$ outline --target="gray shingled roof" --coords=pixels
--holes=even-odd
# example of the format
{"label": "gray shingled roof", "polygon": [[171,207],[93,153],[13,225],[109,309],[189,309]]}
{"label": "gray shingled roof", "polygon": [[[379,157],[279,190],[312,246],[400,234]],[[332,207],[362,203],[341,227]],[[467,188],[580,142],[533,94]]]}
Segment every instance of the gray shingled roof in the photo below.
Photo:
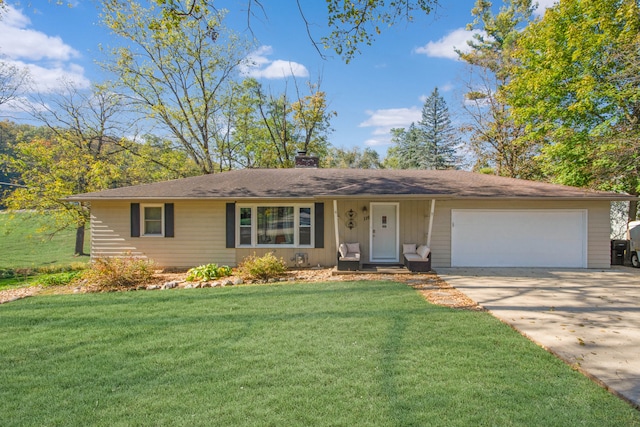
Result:
{"label": "gray shingled roof", "polygon": [[275,198],[279,199],[296,198],[393,198],[418,197],[441,199],[459,198],[482,199],[504,198],[584,200],[589,199],[622,200],[635,199],[627,195],[594,191],[559,185],[480,174],[462,171],[402,170],[322,169],[245,169],[155,183],[119,188],[71,196],[66,200],[75,201],[139,199],[256,199]]}

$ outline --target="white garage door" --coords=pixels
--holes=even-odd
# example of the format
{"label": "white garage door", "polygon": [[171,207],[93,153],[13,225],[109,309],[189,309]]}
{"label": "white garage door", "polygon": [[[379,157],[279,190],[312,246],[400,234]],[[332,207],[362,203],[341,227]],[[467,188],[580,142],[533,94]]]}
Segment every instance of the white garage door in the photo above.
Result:
{"label": "white garage door", "polygon": [[452,267],[560,267],[587,268],[587,240],[586,236],[587,222],[587,214],[585,210],[452,210],[452,244],[451,261]]}

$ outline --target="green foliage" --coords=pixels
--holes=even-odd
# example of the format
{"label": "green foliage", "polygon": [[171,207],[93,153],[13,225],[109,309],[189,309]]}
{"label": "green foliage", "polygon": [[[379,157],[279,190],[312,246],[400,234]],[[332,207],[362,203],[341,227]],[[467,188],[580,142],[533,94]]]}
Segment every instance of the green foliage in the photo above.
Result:
{"label": "green foliage", "polygon": [[545,143],[541,159],[546,172],[557,182],[640,194],[640,86],[637,79],[640,74],[640,6],[636,0],[603,0],[595,2],[580,0],[564,0],[547,10],[543,18],[527,27],[518,40],[511,80],[507,94],[517,120],[526,126],[532,138]]}
{"label": "green foliage", "polygon": [[422,118],[419,123],[424,135],[425,141],[428,148],[426,155],[421,159],[420,164],[423,169],[456,169],[460,167],[461,162],[461,158],[457,153],[460,146],[460,140],[455,128],[453,127],[449,113],[448,106],[436,87],[425,101],[422,111]]}
{"label": "green foliage", "polygon": [[426,154],[427,148],[424,142],[424,136],[421,130],[415,123],[411,123],[408,129],[402,128],[397,128],[391,129],[391,141],[394,145],[389,150],[385,162],[386,165],[396,165],[400,169],[421,169],[420,164],[421,160]]}
{"label": "green foliage", "polygon": [[511,106],[505,99],[504,91],[511,78],[511,68],[515,62],[513,53],[518,39],[523,29],[531,20],[533,8],[531,0],[506,0],[497,13],[490,0],[477,0],[472,12],[474,20],[466,29],[476,31],[473,40],[468,45],[472,48],[465,52],[458,51],[460,58],[469,64],[471,72],[467,87],[464,106],[468,119],[462,128],[469,136],[470,147],[476,158],[475,170],[487,166],[494,169],[497,175],[529,179],[535,179],[541,176],[535,157],[539,154],[539,142],[526,138],[525,127],[515,122]]}
{"label": "green foliage", "polygon": [[71,283],[77,278],[81,276],[82,272],[80,271],[69,271],[67,272],[58,273],[52,274],[47,274],[40,276],[34,280],[34,283],[45,286],[60,286],[67,285]]}
{"label": "green foliage", "polygon": [[265,93],[260,83],[252,78],[241,79],[238,73],[241,67],[249,66],[250,43],[224,25],[226,12],[205,1],[196,0],[188,4],[166,0],[155,1],[103,2],[103,21],[115,34],[125,40],[127,46],[110,51],[110,61],[103,66],[120,76],[118,89],[135,94],[135,106],[151,120],[170,131],[174,144],[180,146],[202,173],[211,173],[243,167],[278,168],[293,167],[296,151],[302,150],[323,156],[328,146],[329,120],[336,114],[328,110],[326,96],[317,84],[307,84],[308,93],[304,93],[294,81],[295,97],[286,91],[274,95]]}
{"label": "green foliage", "polygon": [[[333,0],[326,0],[327,8],[327,24],[331,31],[329,35],[322,37],[321,41],[325,47],[332,49],[344,58],[347,63],[359,52],[362,44],[370,45],[385,28],[404,21],[408,23],[413,21],[417,14],[429,14],[437,5],[437,0],[395,0],[389,3],[382,0],[351,1]],[[162,20],[153,20],[151,28],[175,29],[189,20],[206,20],[209,15],[216,11],[213,0],[193,0],[186,2],[175,0],[154,0],[153,2],[162,8]],[[265,11],[263,4],[257,0],[246,0],[241,13],[247,14],[248,24],[251,25],[250,19],[254,16],[254,10]],[[303,7],[299,2],[298,7],[310,35],[310,22],[304,13]],[[217,37],[217,29],[214,25],[210,27],[210,32]]]}
{"label": "green foliage", "polygon": [[128,255],[124,257],[100,258],[95,259],[87,270],[83,273],[82,278],[87,281],[89,287],[95,287],[99,290],[113,290],[133,287],[147,282],[153,277],[154,271],[154,261],[148,260]]}
{"label": "green foliage", "polygon": [[303,94],[295,81],[296,95],[297,99],[291,99],[288,93],[277,94],[267,93],[256,79],[246,79],[240,84],[235,84],[228,100],[230,107],[226,114],[226,121],[233,126],[229,142],[222,145],[235,148],[225,150],[224,164],[233,169],[237,165],[254,168],[293,168],[295,156],[298,151],[310,152],[324,159],[328,149],[328,136],[331,131],[330,121],[337,113],[328,110],[325,92],[321,91],[318,84],[307,84],[307,93]]}
{"label": "green foliage", "polygon": [[255,253],[253,255],[246,257],[238,267],[237,270],[239,275],[244,278],[266,280],[278,277],[287,271],[287,266],[285,261],[282,257],[278,259],[273,253],[270,252],[259,258]]}
{"label": "green foliage", "polygon": [[108,134],[123,106],[123,97],[95,86],[91,91],[80,91],[69,84],[67,94],[55,96],[33,109],[32,114],[46,124],[50,131],[32,138],[27,135],[14,143],[12,155],[1,155],[0,159],[10,171],[19,176],[21,186],[13,191],[6,199],[8,209],[29,209],[50,215],[55,221],[52,228],[53,232],[72,227],[76,228],[78,237],[75,254],[84,255],[82,233],[89,220],[89,208],[85,203],[68,203],[64,198],[74,194],[100,190],[116,186],[129,169],[123,163],[122,147]]}
{"label": "green foliage", "polygon": [[158,1],[102,2],[103,10],[102,18],[106,26],[125,43],[111,50],[109,62],[103,64],[105,68],[119,76],[117,89],[133,94],[137,108],[151,120],[170,130],[172,138],[191,157],[202,173],[212,173],[220,169],[222,153],[229,149],[229,128],[222,125],[222,113],[230,108],[224,93],[230,90],[233,78],[249,53],[249,44],[223,25],[225,13],[199,0],[191,2],[195,9],[184,11],[192,19],[182,19],[179,10],[181,3]]}
{"label": "green foliage", "polygon": [[187,271],[186,280],[189,281],[208,281],[223,277],[226,277],[232,275],[232,269],[227,266],[219,266],[216,264],[208,264],[192,268]]}
{"label": "green foliage", "polygon": [[76,262],[68,265],[51,265],[35,268],[0,268],[0,290],[8,288],[12,288],[36,285],[51,286],[67,285],[80,276],[87,267],[87,263]]}
{"label": "green foliage", "polygon": [[354,147],[349,149],[330,147],[327,154],[320,159],[322,167],[329,168],[344,168],[367,169],[381,169],[385,167],[380,160],[378,152],[368,146],[362,150],[358,147]]}
{"label": "green foliage", "polygon": [[461,164],[461,157],[456,153],[460,145],[457,130],[452,126],[447,105],[436,87],[425,101],[423,106],[421,119],[417,124],[412,122],[408,129],[392,129],[392,141],[395,145],[389,149],[385,162],[389,167],[394,166],[401,169],[452,169],[459,168]]}
{"label": "green foliage", "polygon": [[[15,135],[11,140],[10,150],[0,150],[0,161],[12,175],[12,180],[19,185],[6,195],[5,203],[8,208],[14,210],[35,210],[49,216],[55,220],[48,223],[48,232],[53,233],[73,226],[77,231],[79,244],[83,227],[89,222],[89,211],[86,203],[68,203],[65,198],[75,194],[190,175],[194,174],[193,162],[187,162],[187,156],[182,152],[174,150],[166,142],[147,139],[142,145],[124,138],[118,140],[114,134],[119,119],[118,114],[126,109],[124,98],[99,86],[87,92],[71,88],[67,94],[53,97],[52,103],[56,109],[45,105],[34,114],[47,125],[32,129],[10,124],[0,127],[0,137],[6,132]],[[83,245],[75,247],[75,254],[84,255]]]}
{"label": "green foliage", "polygon": [[416,12],[428,15],[437,4],[436,0],[397,0],[387,3],[382,0],[350,1],[335,0],[327,0],[328,16],[328,25],[331,30],[331,34],[321,39],[326,48],[330,48],[343,57],[347,63],[359,52],[361,44],[371,45],[377,35],[381,34],[383,28],[388,27],[402,21],[410,22],[414,20]]}

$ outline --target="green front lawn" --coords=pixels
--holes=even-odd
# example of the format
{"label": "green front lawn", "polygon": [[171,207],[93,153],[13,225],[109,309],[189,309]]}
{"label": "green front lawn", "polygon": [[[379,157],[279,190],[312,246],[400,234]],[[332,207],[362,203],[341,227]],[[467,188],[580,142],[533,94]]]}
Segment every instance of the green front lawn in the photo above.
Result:
{"label": "green front lawn", "polygon": [[[74,257],[75,241],[75,230],[71,229],[63,230],[51,236],[42,231],[45,228],[51,229],[53,225],[51,218],[46,215],[41,215],[31,212],[20,212],[8,213],[1,210],[0,220],[0,290],[39,284],[55,284],[87,265],[90,257],[86,256]],[[85,253],[90,249],[89,228],[85,232]]]}
{"label": "green front lawn", "polygon": [[[51,236],[42,230],[45,226],[53,227],[51,218],[47,216],[29,212],[8,213],[0,211],[0,245],[2,252],[0,259],[0,269],[35,269],[54,266],[65,266],[79,262],[88,263],[89,256],[79,257],[74,257],[75,241],[75,230],[70,228],[59,232]],[[85,232],[85,253],[90,251],[89,230],[88,227]]]}
{"label": "green front lawn", "polygon": [[195,426],[324,426],[459,426],[482,425],[509,426],[640,425],[640,413],[486,313],[462,311],[431,305],[410,287],[399,283],[359,281],[97,294],[34,297],[0,306],[0,425]]}

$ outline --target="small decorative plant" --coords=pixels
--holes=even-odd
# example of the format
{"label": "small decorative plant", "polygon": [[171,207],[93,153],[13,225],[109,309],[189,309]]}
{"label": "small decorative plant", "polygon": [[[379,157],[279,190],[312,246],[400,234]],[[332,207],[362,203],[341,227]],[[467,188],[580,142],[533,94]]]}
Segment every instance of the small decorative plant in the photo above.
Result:
{"label": "small decorative plant", "polygon": [[203,265],[189,269],[187,272],[186,280],[189,281],[208,281],[216,279],[222,277],[226,277],[232,275],[232,269],[228,266],[219,266],[216,264],[206,264],[208,265]]}
{"label": "small decorative plant", "polygon": [[238,267],[238,272],[241,277],[247,279],[255,279],[266,280],[278,277],[285,273],[287,269],[286,261],[282,257],[278,258],[272,253],[270,252],[261,257],[256,256],[256,254],[246,257]]}

